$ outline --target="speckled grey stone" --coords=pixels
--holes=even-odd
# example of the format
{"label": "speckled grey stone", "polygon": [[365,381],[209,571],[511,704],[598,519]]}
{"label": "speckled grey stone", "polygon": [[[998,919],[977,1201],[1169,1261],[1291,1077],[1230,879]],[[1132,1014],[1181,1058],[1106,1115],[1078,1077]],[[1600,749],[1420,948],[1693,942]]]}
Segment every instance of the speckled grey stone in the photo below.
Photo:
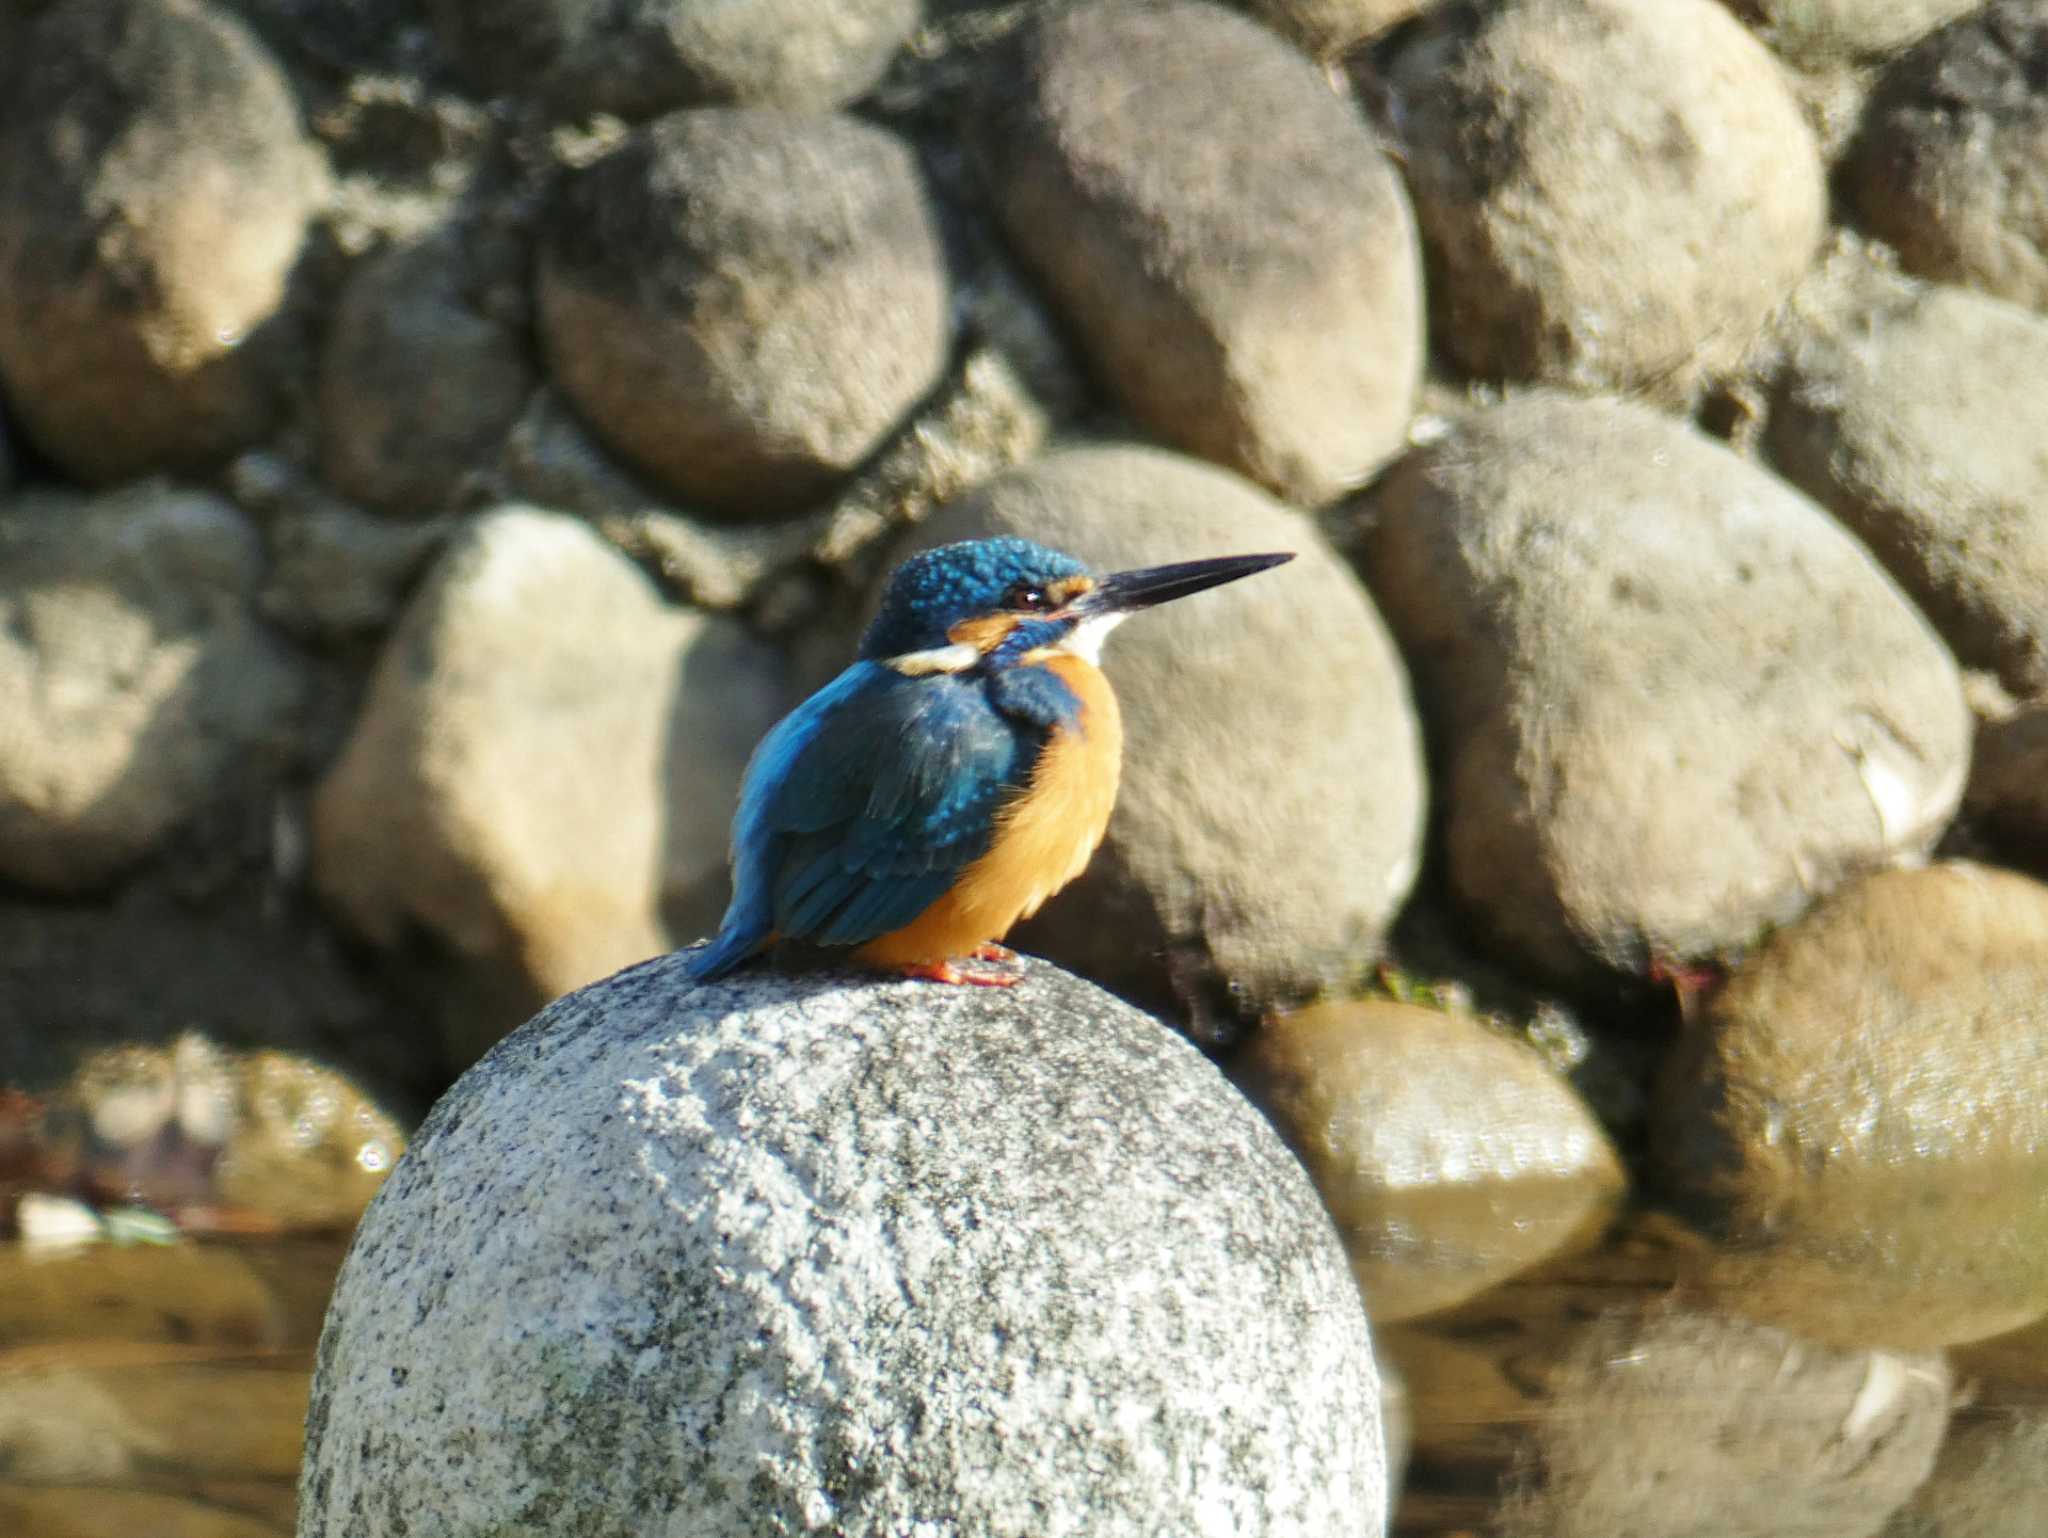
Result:
{"label": "speckled grey stone", "polygon": [[399,1534],[982,1535],[1367,1535],[1384,1531],[1384,1467],[1369,1333],[1341,1251],[1301,1172],[1258,1116],[1196,1051],[1145,1015],[1040,962],[1012,992],[757,970],[716,986],[693,985],[670,955],[562,999],[491,1053],[442,1101],[368,1213],[341,1276],[320,1349],[301,1490],[300,1538]]}

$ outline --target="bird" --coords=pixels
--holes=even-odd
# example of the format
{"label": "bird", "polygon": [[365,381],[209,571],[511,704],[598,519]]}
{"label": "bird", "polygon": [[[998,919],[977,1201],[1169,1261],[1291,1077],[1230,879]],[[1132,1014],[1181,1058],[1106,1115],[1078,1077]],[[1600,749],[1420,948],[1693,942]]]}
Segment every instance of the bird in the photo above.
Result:
{"label": "bird", "polygon": [[714,938],[685,954],[684,970],[696,980],[716,979],[785,941],[846,953],[860,967],[940,983],[1008,987],[1023,976],[1018,956],[1000,943],[1010,929],[1083,872],[1105,834],[1120,780],[1123,736],[1120,708],[1098,661],[1108,632],[1131,614],[1261,572],[1293,559],[1292,552],[1217,557],[1096,575],[1071,554],[1007,535],[945,544],[911,556],[892,573],[850,665],[767,732],[743,774],[730,840],[731,901]]}

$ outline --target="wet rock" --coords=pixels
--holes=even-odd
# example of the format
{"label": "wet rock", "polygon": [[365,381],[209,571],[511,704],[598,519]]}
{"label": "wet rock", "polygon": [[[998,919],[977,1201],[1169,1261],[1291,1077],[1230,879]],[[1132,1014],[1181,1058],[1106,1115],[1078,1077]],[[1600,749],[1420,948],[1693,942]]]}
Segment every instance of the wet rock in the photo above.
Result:
{"label": "wet rock", "polygon": [[2042,1320],[2015,1332],[1957,1346],[1949,1354],[1958,1376],[1980,1386],[1983,1398],[1992,1403],[2032,1402],[2048,1404],[2048,1316]]}
{"label": "wet rock", "polygon": [[1285,1534],[1377,1530],[1386,1513],[1371,1343],[1343,1256],[1300,1170],[1254,1112],[1197,1053],[1156,1022],[1042,963],[1010,992],[755,971],[722,986],[692,986],[668,956],[565,999],[498,1048],[444,1099],[358,1232],[321,1342],[302,1491],[301,1536],[388,1531],[397,1515],[438,1529],[610,1526],[620,1512],[681,1513],[704,1535],[829,1527],[852,1538],[908,1531],[940,1518],[968,1532]]}
{"label": "wet rock", "polygon": [[1471,417],[1396,467],[1359,512],[1354,532],[1363,567],[1435,713],[1450,887],[1502,949],[1560,980],[1591,980],[1590,962],[1631,971],[1741,945],[1864,868],[1925,854],[1955,811],[1966,771],[1969,723],[1955,664],[1937,637],[1865,550],[1800,494],[1675,422],[1633,405],[1536,393]]}
{"label": "wet rock", "polygon": [[1780,470],[1857,532],[1927,613],[1963,663],[1994,670],[2016,694],[2048,690],[2048,324],[2022,310],[1955,288],[1914,288],[1798,338],[1772,408],[1767,445]]}
{"label": "wet rock", "polygon": [[89,1339],[99,1346],[141,1344],[265,1351],[284,1345],[281,1314],[270,1290],[242,1257],[229,1249],[182,1243],[171,1246],[102,1246],[68,1255],[32,1255],[13,1245],[0,1246],[0,1339],[15,1345],[45,1345]]}
{"label": "wet rock", "polygon": [[430,0],[440,33],[471,73],[492,89],[542,98],[564,116],[606,112],[636,119],[679,106],[724,103],[773,105],[817,112],[860,98],[880,77],[892,56],[921,18],[922,0],[755,0],[739,5],[678,0],[543,0],[510,8],[496,0]]}
{"label": "wet rock", "polygon": [[96,498],[53,492],[23,496],[0,512],[0,723],[0,877],[51,892],[76,893],[102,886],[142,859],[198,814],[290,761],[304,688],[301,664],[249,614],[262,563],[258,535],[239,512],[215,497],[146,484]]}
{"label": "wet rock", "polygon": [[1965,800],[1966,811],[2024,856],[2048,861],[2048,699],[1980,723]]}
{"label": "wet rock", "polygon": [[1983,2],[1979,0],[1741,0],[1730,8],[1754,22],[1763,38],[1780,54],[1805,68],[1863,63],[1886,58]]}
{"label": "wet rock", "polygon": [[207,468],[268,429],[273,415],[275,322],[320,186],[317,160],[305,141],[289,86],[274,61],[241,24],[198,0],[81,0],[46,8],[24,41],[29,60],[0,117],[0,377],[23,435],[70,474],[91,484],[119,481],[157,468]]}
{"label": "wet rock", "polygon": [[1774,60],[1715,0],[1453,0],[1430,11],[1395,59],[1389,81],[1403,116],[1407,177],[1427,247],[1435,334],[1456,365],[1483,378],[1531,379],[1683,399],[1703,378],[1729,369],[1811,262],[1824,228],[1825,196],[1818,150]]}
{"label": "wet rock", "polygon": [[1535,1052],[1471,1018],[1397,1003],[1358,1001],[1317,1005],[1266,1023],[1254,1038],[1241,1073],[1247,1087],[1303,1161],[1343,1237],[1369,1311],[1376,1322],[1404,1319],[1455,1305],[1572,1243],[1589,1240],[1612,1211],[1625,1185],[1618,1157],[1584,1105]]}
{"label": "wet rock", "polygon": [[1991,1405],[1961,1415],[1944,1442],[1931,1476],[1883,1530],[1882,1538],[2032,1538],[2048,1529],[2048,1418],[2037,1405]]}
{"label": "wet rock", "polygon": [[1931,1467],[1948,1416],[1950,1379],[1939,1354],[1908,1356],[1868,1350],[1835,1351],[1764,1326],[1675,1308],[1613,1310],[1589,1324],[1546,1371],[1542,1412],[1528,1424],[1533,1466],[1498,1524],[1504,1538],[1871,1538]]}
{"label": "wet rock", "polygon": [[[143,1358],[119,1366],[13,1371],[0,1384],[0,1456],[5,1456],[8,1483],[88,1486],[98,1495],[119,1487],[148,1488],[171,1459],[189,1476],[273,1481],[296,1475],[308,1386],[304,1372],[239,1370],[216,1363]],[[23,1533],[99,1532],[110,1529],[35,1526],[11,1529]],[[128,1530],[155,1535],[219,1530],[147,1526]],[[91,1361],[96,1353],[89,1347],[79,1354]]]}
{"label": "wet rock", "polygon": [[214,1174],[215,1190],[222,1203],[263,1214],[283,1228],[348,1228],[356,1221],[406,1145],[404,1136],[390,1116],[347,1077],[321,1065],[279,1052],[260,1052],[235,1063],[236,1098],[232,1120]]}
{"label": "wet rock", "polygon": [[1311,524],[1228,473],[1154,449],[1103,446],[1065,449],[997,477],[935,514],[899,554],[946,541],[1000,534],[1024,535],[1072,552],[1101,571],[1240,551],[1296,550],[1289,566],[1133,621],[1110,641],[1104,663],[1121,703],[1127,733],[1122,785],[1106,841],[1085,875],[1012,936],[1023,948],[1049,956],[1146,1005],[1179,1015],[1202,1039],[1229,1036],[1240,1018],[1313,993],[1369,964],[1418,868],[1426,790],[1408,681],[1378,614]]}
{"label": "wet rock", "polygon": [[397,1122],[345,1075],[289,1051],[233,1052],[190,1030],[168,1046],[132,1045],[91,1052],[52,1100],[48,1121],[52,1158],[69,1166],[75,1183],[108,1199],[139,1201],[165,1211],[218,1207],[235,1209],[241,1222],[271,1229],[346,1229],[355,1222],[405,1146]]}
{"label": "wet rock", "polygon": [[1918,1349],[1995,1335],[2048,1313],[2048,1047],[2048,888],[2010,872],[1955,863],[1872,876],[1774,937],[1733,976],[1670,1063],[1652,1135],[1667,1184],[1723,1246],[1702,1282],[1745,1313],[1822,1338]]}
{"label": "wet rock", "polygon": [[909,150],[891,134],[847,118],[744,109],[706,109],[664,117],[570,180],[548,217],[538,269],[539,326],[552,374],[601,439],[676,495],[737,515],[784,511],[819,497],[881,444],[892,427],[939,380],[949,349],[948,280],[935,221]]}
{"label": "wet rock", "polygon": [[1234,469],[1292,500],[1319,504],[1358,484],[1401,445],[1423,361],[1420,274],[1413,218],[1397,177],[1351,104],[1333,95],[1312,64],[1257,25],[1216,5],[1179,0],[1163,5],[1114,1],[1047,11],[991,69],[975,132],[1007,237],[1046,284],[1107,389],[1143,428],[1177,448]]}
{"label": "wet rock", "polygon": [[1887,70],[1869,105],[1861,134],[1845,166],[1844,184],[1865,226],[1894,246],[1908,271],[1941,281],[1965,284],[2034,309],[2048,309],[2048,115],[2048,99],[2037,86],[2048,65],[2048,14],[2030,0],[1995,0],[1925,38]]}
{"label": "wet rock", "polygon": [[370,505],[404,513],[428,513],[447,509],[466,476],[489,464],[526,401],[534,380],[522,341],[507,325],[483,311],[468,291],[464,258],[455,237],[444,234],[382,253],[356,270],[341,297],[322,358],[319,405],[322,468],[337,490]]}
{"label": "wet rock", "polygon": [[314,884],[351,925],[382,947],[401,947],[417,929],[486,981],[498,1017],[462,1028],[450,1051],[463,1062],[512,1022],[503,1012],[546,999],[669,946],[671,932],[694,936],[716,923],[729,820],[745,758],[785,705],[775,658],[737,624],[667,607],[647,578],[575,518],[510,507],[472,521],[444,552],[386,646],[347,746],[315,795],[312,856]]}
{"label": "wet rock", "polygon": [[1251,0],[1250,9],[1268,24],[1315,57],[1328,57],[1345,53],[1422,12],[1438,0]]}

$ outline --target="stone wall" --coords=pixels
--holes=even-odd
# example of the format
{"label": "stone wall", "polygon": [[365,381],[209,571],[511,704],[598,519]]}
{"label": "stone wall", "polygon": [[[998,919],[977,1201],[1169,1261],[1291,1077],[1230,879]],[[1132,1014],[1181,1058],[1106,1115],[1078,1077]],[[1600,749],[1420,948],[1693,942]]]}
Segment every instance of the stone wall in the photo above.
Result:
{"label": "stone wall", "polygon": [[[708,931],[722,907],[725,822],[751,744],[846,658],[877,579],[905,551],[941,538],[1024,531],[1108,563],[1292,547],[1292,567],[1119,634],[1109,660],[1132,726],[1124,799],[1095,868],[1019,937],[1227,1053],[1270,1009],[1378,982],[1534,1041],[1575,1092],[1487,1109],[1472,1134],[1552,1147],[1586,1200],[1527,1228],[1561,1244],[1634,1182],[1718,1237],[1700,1287],[1742,1293],[1760,1325],[1853,1347],[1927,1353],[2048,1315],[2048,888],[2048,599],[2048,10],[2026,0],[1007,0],[632,0],[0,0],[0,1082],[49,1089],[94,1046],[206,1036],[338,1062],[414,1110],[501,1033],[556,995]],[[1244,1061],[1280,1104],[1355,1093],[1416,1138],[1503,1073],[1483,1045],[1415,1058],[1440,1099],[1402,1106],[1300,1074],[1356,1055],[1266,1033]],[[1556,1444],[1524,1514],[1533,1531],[1645,1531],[1583,1446]],[[1360,1275],[1440,1309],[1532,1258],[1484,1250],[1439,1275],[1378,1252],[1362,1217]],[[1384,1215],[1378,1157],[1337,1140],[1326,1200]],[[1856,1181],[1905,1161],[1930,1194],[1915,1235]],[[1713,1354],[1709,1328],[1613,1325],[1615,1349]],[[1925,1470],[1875,1461],[1879,1521]],[[1563,1396],[1601,1388],[1599,1353],[1569,1360]],[[1745,1336],[1735,1377],[1771,1357]]]}

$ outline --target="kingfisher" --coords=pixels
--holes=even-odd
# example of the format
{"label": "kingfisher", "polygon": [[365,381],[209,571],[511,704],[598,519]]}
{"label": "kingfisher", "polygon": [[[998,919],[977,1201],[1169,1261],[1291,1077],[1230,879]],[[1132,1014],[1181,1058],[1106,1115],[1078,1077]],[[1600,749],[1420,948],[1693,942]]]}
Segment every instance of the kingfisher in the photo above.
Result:
{"label": "kingfisher", "polygon": [[860,966],[943,983],[1009,987],[1023,975],[1003,935],[1083,871],[1104,836],[1119,784],[1123,736],[1119,705],[1098,663],[1109,630],[1131,614],[1281,565],[1292,552],[1223,557],[1096,575],[1071,556],[1022,538],[998,537],[949,544],[914,555],[893,572],[853,663],[768,732],[743,775],[730,849],[733,896],[716,937],[686,957],[690,976],[715,979],[781,941],[846,950]]}

